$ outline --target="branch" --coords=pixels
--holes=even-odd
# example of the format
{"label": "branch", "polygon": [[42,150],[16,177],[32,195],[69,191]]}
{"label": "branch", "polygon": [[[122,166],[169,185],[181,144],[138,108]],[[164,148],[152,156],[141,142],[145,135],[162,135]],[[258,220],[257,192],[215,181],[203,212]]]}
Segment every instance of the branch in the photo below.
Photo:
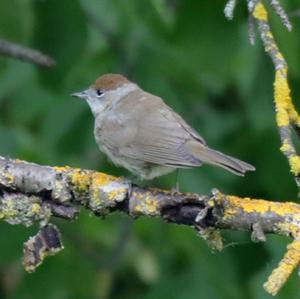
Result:
{"label": "branch", "polygon": [[[300,190],[300,158],[296,151],[295,147],[292,140],[292,127],[299,136],[300,129],[300,117],[294,106],[291,96],[291,94],[287,78],[288,74],[288,68],[287,63],[279,49],[276,43],[268,23],[268,14],[263,4],[258,0],[252,11],[253,16],[257,22],[258,27],[265,50],[272,60],[275,68],[274,95],[276,114],[276,120],[279,131],[281,142],[281,150],[288,160],[290,167],[290,169],[295,178],[295,180],[299,190]],[[274,6],[278,1],[272,1]],[[289,20],[287,18],[281,17],[285,20]],[[278,9],[282,14],[282,9]]]}
{"label": "branch", "polygon": [[295,240],[289,245],[286,253],[278,268],[274,270],[267,283],[275,285],[277,289],[281,287],[299,262],[300,258],[300,205],[289,202],[270,202],[265,200],[245,198],[224,194],[214,189],[211,194],[203,195],[192,193],[182,193],[152,188],[142,188],[133,184],[125,178],[115,177],[95,171],[65,167],[58,167],[42,166],[28,162],[0,157],[0,218],[11,224],[22,224],[28,226],[38,222],[42,226],[38,234],[25,243],[23,263],[26,270],[30,272],[34,271],[47,255],[55,254],[63,247],[58,229],[50,223],[51,217],[58,217],[66,219],[75,219],[81,205],[101,217],[117,211],[125,213],[135,219],[140,216],[159,217],[168,222],[192,227],[202,237],[207,240],[212,249],[222,250],[222,240],[220,234],[220,229],[245,230],[251,232],[252,241],[266,241],[265,233],[272,233],[290,236]]}
{"label": "branch", "polygon": [[[247,0],[249,15],[249,35],[250,43],[254,45],[254,22],[256,21],[259,32],[266,52],[270,57],[273,63],[275,70],[274,93],[274,98],[276,114],[276,120],[279,131],[281,143],[281,150],[289,162],[290,170],[294,176],[297,185],[300,192],[300,158],[296,151],[292,138],[292,129],[294,129],[299,138],[300,136],[300,117],[294,106],[291,96],[287,77],[288,75],[288,66],[286,61],[279,49],[270,28],[268,21],[268,14],[261,0]],[[295,240],[289,246],[287,252],[277,268],[272,273],[268,280],[264,285],[265,290],[273,295],[276,295],[293,270],[300,262],[300,247],[299,230],[295,228],[294,233],[291,233]],[[291,32],[292,26],[289,20],[288,16],[278,0],[270,0],[270,3],[275,12],[279,17],[286,28]],[[236,1],[229,0],[224,11],[227,18],[232,20],[234,10],[236,5]],[[262,236],[259,231],[259,236],[264,237]]]}
{"label": "branch", "polygon": [[0,40],[0,55],[4,56],[8,56],[14,58],[27,62],[39,65],[39,66],[50,67],[55,65],[55,61],[53,59],[37,50],[29,48],[1,39]]}

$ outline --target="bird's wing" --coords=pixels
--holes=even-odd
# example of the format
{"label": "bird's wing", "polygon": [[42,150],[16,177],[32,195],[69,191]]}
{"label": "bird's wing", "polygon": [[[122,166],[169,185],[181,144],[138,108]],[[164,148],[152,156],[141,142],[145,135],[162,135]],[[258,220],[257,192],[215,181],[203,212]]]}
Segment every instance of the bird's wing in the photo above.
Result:
{"label": "bird's wing", "polygon": [[194,157],[185,145],[188,141],[192,139],[201,145],[206,146],[205,141],[177,114],[173,111],[158,97],[142,92],[136,92],[125,98],[115,107],[110,116],[107,117],[103,123],[102,137],[105,139],[105,144],[122,156],[150,163],[178,167],[189,167],[203,164],[200,160]]}

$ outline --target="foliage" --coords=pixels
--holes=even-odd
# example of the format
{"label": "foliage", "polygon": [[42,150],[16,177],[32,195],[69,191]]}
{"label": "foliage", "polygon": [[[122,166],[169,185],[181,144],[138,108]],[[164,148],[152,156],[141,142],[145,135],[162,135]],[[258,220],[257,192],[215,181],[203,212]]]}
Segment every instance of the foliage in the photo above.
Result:
{"label": "foliage", "polygon": [[[196,128],[212,147],[250,162],[256,166],[257,171],[241,178],[210,167],[181,171],[179,180],[182,191],[208,192],[213,186],[227,193],[282,200],[293,200],[296,196],[296,189],[286,161],[279,151],[279,139],[274,118],[272,94],[273,68],[258,39],[254,47],[249,45],[247,37],[247,15],[245,5],[241,2],[236,11],[237,17],[230,23],[223,16],[224,1],[136,0],[63,0],[1,0],[0,5],[0,37],[37,48],[56,59],[57,67],[45,70],[13,60],[0,58],[0,154],[50,165],[67,165],[102,170],[118,175],[128,173],[112,166],[98,150],[93,138],[93,118],[86,104],[71,98],[70,93],[84,88],[101,74],[109,72],[120,72],[126,74],[148,91],[159,95]],[[212,254],[206,245],[187,229],[165,224],[157,220],[141,219],[133,224],[125,216],[115,215],[102,222],[85,213],[74,223],[56,222],[64,233],[65,250],[59,255],[49,259],[35,274],[25,274],[19,264],[21,255],[20,240],[28,237],[31,230],[0,224],[2,245],[0,251],[0,298],[43,298],[48,299],[79,298],[242,298],[267,298],[261,286],[273,265],[279,260],[287,241],[280,237],[269,237],[272,241],[262,245],[251,243],[249,235],[242,233],[226,233],[228,245],[222,253]],[[299,82],[300,19],[292,18],[294,29],[292,33],[287,32],[273,16],[271,24],[278,42],[290,65],[290,78],[295,100],[300,94]],[[297,298],[300,293],[299,283],[296,275],[279,294],[279,298]],[[174,184],[175,176],[170,175],[153,183],[168,188]],[[298,10],[299,2],[290,0],[286,4],[287,11]]]}

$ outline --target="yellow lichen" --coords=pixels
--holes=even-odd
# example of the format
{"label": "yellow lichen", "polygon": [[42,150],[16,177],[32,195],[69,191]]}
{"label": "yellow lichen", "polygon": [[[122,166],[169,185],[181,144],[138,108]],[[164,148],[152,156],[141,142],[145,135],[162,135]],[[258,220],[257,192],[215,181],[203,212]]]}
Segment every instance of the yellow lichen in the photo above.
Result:
{"label": "yellow lichen", "polygon": [[83,191],[87,191],[89,187],[91,179],[91,177],[88,173],[80,171],[81,170],[75,170],[71,175],[71,180],[72,184],[76,187],[78,191],[82,192]]}
{"label": "yellow lichen", "polygon": [[103,210],[103,202],[100,197],[98,192],[95,191],[91,196],[89,200],[89,206],[91,209],[91,210],[100,212],[100,210]]}
{"label": "yellow lichen", "polygon": [[[266,35],[269,39],[273,39],[274,37],[271,31],[268,31],[266,34]],[[283,58],[282,55],[281,58]],[[279,55],[278,58],[279,60]]]}
{"label": "yellow lichen", "polygon": [[3,174],[6,180],[6,183],[10,185],[13,184],[13,183],[15,179],[15,177],[11,174],[6,172]]}
{"label": "yellow lichen", "polygon": [[91,177],[92,181],[92,183],[91,181],[92,188],[96,188],[98,189],[102,187],[110,184],[114,182],[118,181],[118,178],[102,173],[93,173]]}
{"label": "yellow lichen", "polygon": [[[290,90],[287,79],[287,68],[281,68],[276,71],[276,75],[274,85],[275,90],[274,92],[276,107],[279,111],[285,110],[285,112],[290,121],[293,121],[296,125],[300,125],[300,117],[293,104],[292,99],[290,95]],[[281,125],[285,125],[289,123],[287,122],[286,118],[286,115],[281,115],[283,116],[278,119],[283,118],[282,122],[283,122]],[[282,55],[279,51],[277,55],[278,56],[282,57]],[[278,126],[279,125],[280,125],[280,120],[279,122]]]}
{"label": "yellow lichen", "polygon": [[5,201],[5,205],[2,206],[0,214],[0,219],[6,219],[14,217],[18,215],[18,212],[16,208],[14,200],[10,199],[9,199]]}
{"label": "yellow lichen", "polygon": [[268,19],[267,12],[263,4],[259,2],[259,3],[256,4],[254,8],[253,15],[255,18],[261,21],[267,21]]}
{"label": "yellow lichen", "polygon": [[147,215],[156,215],[160,212],[157,198],[150,192],[140,193],[137,192],[132,195],[135,199],[136,203],[134,207],[134,212],[141,213]]}
{"label": "yellow lichen", "polygon": [[117,178],[103,173],[93,173],[92,177],[93,183],[93,185],[102,186],[110,183],[117,180]]}
{"label": "yellow lichen", "polygon": [[289,245],[288,246],[287,251],[284,257],[280,262],[277,268],[272,272],[267,281],[264,285],[265,290],[269,293],[275,296],[287,280],[291,274],[293,270],[297,267],[300,261],[300,241],[297,239],[294,241]]}
{"label": "yellow lichen", "polygon": [[142,212],[142,210],[143,210],[141,205],[137,205],[134,207],[134,211],[138,213]]}
{"label": "yellow lichen", "polygon": [[214,200],[210,200],[206,203],[211,207],[214,207],[215,205],[215,201]]}
{"label": "yellow lichen", "polygon": [[17,163],[26,163],[28,162],[20,159],[15,159],[13,160]]}
{"label": "yellow lichen", "polygon": [[31,207],[31,212],[34,214],[40,214],[41,212],[41,207],[39,203],[33,203]]}
{"label": "yellow lichen", "polygon": [[53,167],[54,170],[58,172],[66,172],[70,170],[71,168],[68,166],[57,166]]}
{"label": "yellow lichen", "polygon": [[284,153],[285,153],[291,150],[291,146],[288,142],[288,140],[284,140],[284,141],[281,147],[280,146],[280,150]]}
{"label": "yellow lichen", "polygon": [[118,199],[118,198],[122,198],[127,191],[127,189],[125,188],[120,187],[118,188],[116,187],[115,189],[110,191],[106,193],[107,199],[110,201],[114,201]]}
{"label": "yellow lichen", "polygon": [[226,204],[226,208],[224,211],[224,216],[231,216],[241,212],[241,210],[246,213],[255,213],[253,212],[260,213],[264,213],[268,211],[269,210],[269,206],[267,205],[266,201],[260,200],[255,200],[248,198],[242,198],[235,196],[228,196],[227,195],[226,200],[228,200],[228,207]]}
{"label": "yellow lichen", "polygon": [[300,210],[298,206],[294,203],[290,202],[285,202],[284,204],[280,203],[272,202],[269,204],[270,210],[270,212],[272,212],[280,216],[291,216],[295,217],[298,215],[300,215]]}
{"label": "yellow lichen", "polygon": [[295,109],[293,105],[292,104],[288,106],[289,115],[291,120],[296,126],[300,127],[300,117],[298,113]]}
{"label": "yellow lichen", "polygon": [[[284,59],[283,55],[279,52],[274,56],[279,60],[284,60]],[[273,37],[273,36],[272,35],[272,37]]]}
{"label": "yellow lichen", "polygon": [[300,172],[300,160],[299,156],[294,155],[289,158],[290,168],[291,166],[291,171],[294,175],[298,175]]}
{"label": "yellow lichen", "polygon": [[300,119],[299,115],[294,106],[292,102],[292,100],[290,95],[290,93],[286,99],[287,103],[287,107],[290,120],[294,122],[295,124],[299,124],[300,123]]}
{"label": "yellow lichen", "polygon": [[300,218],[300,210],[299,206],[294,203],[290,202],[283,203],[269,202],[265,200],[245,198],[241,198],[236,196],[227,196],[223,198],[228,202],[225,204],[224,217],[231,217],[242,212],[247,213],[258,213],[262,214],[268,212],[272,212],[280,216],[285,216],[292,215],[296,217],[298,214]]}
{"label": "yellow lichen", "polygon": [[[287,222],[282,222],[284,223],[280,223],[276,224],[277,227],[279,232],[288,235],[286,236],[291,236],[295,238],[295,237],[299,235],[299,231],[300,229],[298,224],[291,223]],[[299,219],[300,217],[294,217],[298,219],[298,223],[300,219]]]}
{"label": "yellow lichen", "polygon": [[19,214],[15,211],[17,210],[9,209],[4,209],[6,210],[2,210],[0,213],[0,219],[8,219],[14,217],[15,217]]}
{"label": "yellow lichen", "polygon": [[[107,207],[115,206],[113,204],[122,201],[126,197],[127,191],[127,186],[122,178],[115,177],[102,173],[94,172],[89,173],[85,173],[90,180],[87,187],[84,183],[84,190],[88,187],[90,193],[89,204],[92,209],[98,211],[103,210]],[[78,178],[80,181],[80,176]]]}
{"label": "yellow lichen", "polygon": [[157,201],[151,198],[147,198],[145,201],[145,205],[148,212],[151,214],[155,213],[157,211],[158,205]]}
{"label": "yellow lichen", "polygon": [[284,70],[277,70],[276,73],[274,85],[274,94],[276,109],[276,117],[277,125],[280,127],[289,125],[289,118],[288,109],[291,104],[290,91],[287,80],[286,75],[286,71]]}

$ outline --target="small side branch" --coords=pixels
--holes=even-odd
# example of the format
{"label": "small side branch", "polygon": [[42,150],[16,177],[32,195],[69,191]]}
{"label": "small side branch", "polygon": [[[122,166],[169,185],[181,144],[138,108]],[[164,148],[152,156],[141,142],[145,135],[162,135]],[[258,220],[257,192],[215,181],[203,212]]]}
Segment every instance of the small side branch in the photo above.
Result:
{"label": "small side branch", "polygon": [[29,48],[10,42],[6,40],[0,39],[0,55],[5,56],[6,56],[17,59],[34,64],[45,67],[50,67],[55,65],[55,61],[53,59],[37,50]]}
{"label": "small side branch", "polygon": [[288,249],[286,253],[276,269],[275,269],[269,277],[267,282],[264,284],[264,288],[271,294],[275,296],[288,279],[295,268],[296,268],[300,261],[300,241],[299,239],[295,239],[288,247]]}
{"label": "small side branch", "polygon": [[54,255],[64,248],[63,247],[61,239],[60,234],[56,226],[52,224],[49,224],[42,227],[38,233],[33,237],[31,237],[28,241],[24,243],[24,248],[23,263],[24,267],[27,272],[34,272],[36,268],[40,265],[47,256]]}

